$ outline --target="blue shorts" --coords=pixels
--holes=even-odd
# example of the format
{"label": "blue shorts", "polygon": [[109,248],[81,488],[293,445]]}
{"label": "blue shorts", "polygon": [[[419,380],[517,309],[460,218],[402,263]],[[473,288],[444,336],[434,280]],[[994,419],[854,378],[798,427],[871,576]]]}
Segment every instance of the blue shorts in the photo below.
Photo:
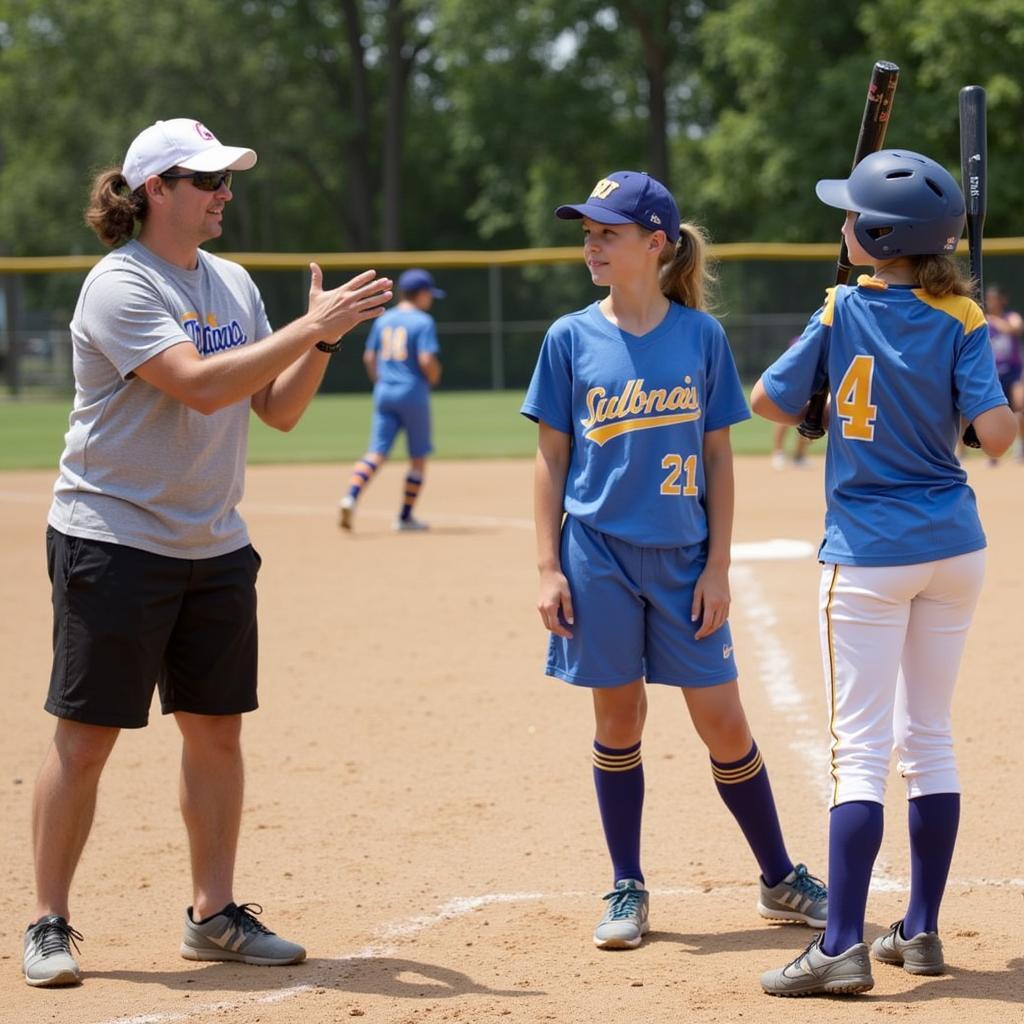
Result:
{"label": "blue shorts", "polygon": [[693,639],[701,623],[689,621],[694,586],[705,565],[706,545],[702,544],[675,548],[640,547],[589,528],[571,516],[566,517],[561,536],[561,565],[570,587],[575,621],[572,640],[551,635],[546,673],[575,685],[593,688],[617,687],[643,677],[648,682],[691,688],[718,685],[738,678],[729,623],[701,640]]}
{"label": "blue shorts", "polygon": [[432,453],[431,421],[429,399],[426,395],[402,398],[393,398],[375,395],[371,434],[368,451],[388,456],[400,429],[406,431],[409,458],[420,458]]}

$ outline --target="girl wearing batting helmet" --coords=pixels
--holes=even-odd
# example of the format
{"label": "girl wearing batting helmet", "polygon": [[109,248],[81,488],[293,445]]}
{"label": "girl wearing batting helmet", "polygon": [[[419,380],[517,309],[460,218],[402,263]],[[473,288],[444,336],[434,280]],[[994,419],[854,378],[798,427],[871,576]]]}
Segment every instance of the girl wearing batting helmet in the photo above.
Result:
{"label": "girl wearing batting helmet", "polygon": [[547,674],[592,691],[595,716],[594,781],[613,872],[606,910],[593,936],[599,948],[636,948],[648,928],[648,898],[639,856],[644,783],[640,744],[647,706],[645,682],[680,687],[696,730],[709,749],[713,779],[750,845],[761,870],[759,910],[765,917],[823,926],[828,899],[822,884],[787,856],[762,755],[752,737],[741,705],[730,629],[728,571],[733,508],[733,478],[729,426],[750,416],[721,324],[704,311],[707,280],[703,234],[681,220],[674,199],[663,185],[646,174],[626,171],[602,178],[584,203],[558,207],[557,217],[582,220],[585,260],[594,284],[609,289],[606,298],[554,322],[545,337],[522,412],[540,426],[534,497],[540,576],[539,613],[550,635]]}
{"label": "girl wearing batting helmet", "polygon": [[964,226],[965,205],[956,181],[940,164],[914,152],[883,150],[864,159],[846,180],[820,180],[816,193],[825,204],[848,211],[842,230],[853,263],[874,268],[855,285],[831,288],[799,340],[765,372],[751,395],[754,412],[778,422],[799,423],[808,400],[828,376],[831,400],[827,456],[825,536],[821,548],[820,627],[831,739],[830,904],[827,927],[794,962],[762,976],[764,991],[779,995],[862,992],[874,985],[863,930],[868,886],[883,832],[883,803],[889,759],[895,746],[909,801],[911,889],[906,915],[872,945],[874,958],[916,974],[939,974],[945,967],[936,923],[958,828],[960,801],[950,724],[951,697],[966,635],[982,583],[985,540],[972,491],[954,454],[963,421],[972,422],[986,454],[999,456],[1012,444],[1015,426],[995,370],[984,314],[970,297],[970,285],[951,258]]}

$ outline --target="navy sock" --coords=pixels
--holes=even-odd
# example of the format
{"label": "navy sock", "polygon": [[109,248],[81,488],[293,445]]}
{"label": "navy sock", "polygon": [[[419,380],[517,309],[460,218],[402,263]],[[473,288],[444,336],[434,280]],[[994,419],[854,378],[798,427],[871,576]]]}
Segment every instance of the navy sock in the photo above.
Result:
{"label": "navy sock", "polygon": [[613,882],[628,878],[643,882],[644,878],[640,865],[640,835],[645,786],[640,743],[625,749],[614,749],[603,746],[595,741],[593,749],[593,774],[602,823],[613,868]]}
{"label": "navy sock", "polygon": [[720,763],[711,758],[712,771],[717,789],[724,802],[737,821],[759,865],[762,877],[768,886],[774,886],[793,870],[793,864],[786,851],[767,771],[755,742],[749,753],[738,762]]}
{"label": "navy sock", "polygon": [[411,472],[406,474],[403,496],[403,503],[400,513],[401,520],[408,520],[411,516],[413,507],[421,489],[423,481],[423,475]]}
{"label": "navy sock", "polygon": [[911,799],[908,803],[908,815],[911,861],[911,891],[908,907],[901,930],[904,938],[910,938],[921,932],[937,932],[939,911],[956,840],[960,814],[960,795],[956,793],[941,793]]}
{"label": "navy sock", "polygon": [[884,822],[883,805],[872,801],[852,801],[835,806],[830,812],[829,829],[829,868],[828,877],[829,905],[827,923],[821,949],[829,956],[835,956],[863,940],[863,930],[868,892],[873,865],[881,844]]}

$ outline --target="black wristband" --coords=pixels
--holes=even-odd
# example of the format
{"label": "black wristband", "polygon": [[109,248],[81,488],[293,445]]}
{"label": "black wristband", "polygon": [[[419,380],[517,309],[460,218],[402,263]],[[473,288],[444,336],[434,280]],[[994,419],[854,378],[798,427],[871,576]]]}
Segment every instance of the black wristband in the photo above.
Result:
{"label": "black wristband", "polygon": [[333,343],[328,343],[324,341],[319,341],[315,344],[315,348],[323,352],[330,354],[337,353],[340,349],[343,341],[340,339]]}

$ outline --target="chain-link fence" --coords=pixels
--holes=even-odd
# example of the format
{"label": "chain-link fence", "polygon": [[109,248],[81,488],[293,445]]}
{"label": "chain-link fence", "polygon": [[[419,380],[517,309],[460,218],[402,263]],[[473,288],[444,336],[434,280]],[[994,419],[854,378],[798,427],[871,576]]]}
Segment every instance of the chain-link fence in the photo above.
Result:
{"label": "chain-link fence", "polygon": [[[527,384],[545,328],[561,314],[585,306],[604,293],[593,287],[576,248],[504,252],[332,254],[237,254],[233,256],[249,268],[261,290],[272,324],[282,325],[305,311],[309,259],[316,259],[325,269],[327,287],[341,282],[354,271],[368,267],[390,274],[409,266],[428,266],[449,295],[433,307],[441,341],[445,389],[523,389]],[[750,245],[716,246],[718,284],[714,311],[726,328],[742,377],[752,381],[799,332],[834,277],[835,247],[828,245]],[[71,345],[68,327],[80,285],[93,259],[67,257],[48,260],[0,260],[0,384],[7,396],[67,393],[73,386]],[[1024,307],[1024,238],[987,242],[986,282],[999,281],[1017,304]],[[360,359],[367,328],[360,328],[331,362],[323,387],[325,391],[360,391],[368,386]]]}

